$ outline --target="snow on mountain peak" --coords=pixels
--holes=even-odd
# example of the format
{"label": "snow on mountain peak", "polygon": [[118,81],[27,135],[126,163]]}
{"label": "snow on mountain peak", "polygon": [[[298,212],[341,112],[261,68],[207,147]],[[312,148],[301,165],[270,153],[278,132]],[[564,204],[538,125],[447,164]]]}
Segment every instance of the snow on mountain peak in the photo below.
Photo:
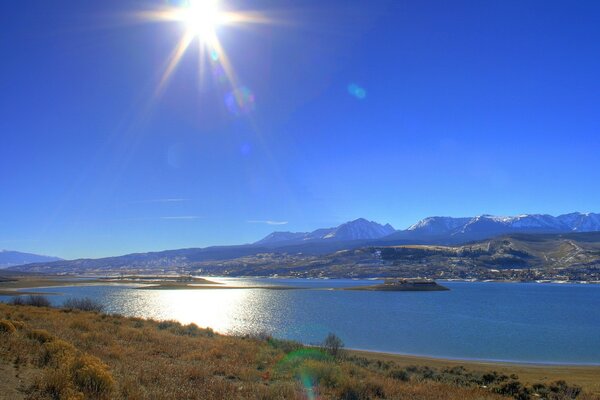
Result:
{"label": "snow on mountain peak", "polygon": [[388,235],[396,231],[390,224],[382,225],[376,222],[362,218],[358,218],[333,228],[324,228],[309,232],[274,232],[254,244],[270,244],[288,242],[300,242],[316,240],[360,240],[377,239]]}

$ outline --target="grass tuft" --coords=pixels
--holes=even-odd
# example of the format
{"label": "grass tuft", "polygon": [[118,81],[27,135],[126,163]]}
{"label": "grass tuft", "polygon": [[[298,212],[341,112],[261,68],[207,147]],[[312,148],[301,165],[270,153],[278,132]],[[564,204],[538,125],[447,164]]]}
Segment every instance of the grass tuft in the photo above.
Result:
{"label": "grass tuft", "polygon": [[11,334],[15,332],[16,332],[16,328],[12,322],[1,318],[0,323],[0,333],[4,333]]}

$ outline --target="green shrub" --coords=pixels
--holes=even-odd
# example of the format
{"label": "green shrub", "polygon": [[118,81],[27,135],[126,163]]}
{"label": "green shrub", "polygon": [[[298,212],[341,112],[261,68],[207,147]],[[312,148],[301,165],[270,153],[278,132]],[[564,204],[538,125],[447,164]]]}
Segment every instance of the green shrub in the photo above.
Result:
{"label": "green shrub", "polygon": [[267,341],[268,344],[275,349],[281,350],[283,352],[287,354],[303,348],[305,347],[300,343],[295,341],[287,340],[282,340],[273,338],[269,338]]}
{"label": "green shrub", "polygon": [[167,320],[163,321],[160,321],[157,326],[158,329],[160,330],[164,330],[172,328],[176,328],[181,327],[181,324],[179,322],[171,320]]}
{"label": "green shrub", "polygon": [[550,384],[549,387],[550,392],[548,397],[552,399],[574,399],[578,397],[581,392],[581,388],[575,385],[569,386],[564,380],[560,380]]}
{"label": "green shrub", "polygon": [[410,375],[406,370],[402,369],[393,369],[395,370],[391,370],[388,374],[388,376],[394,379],[402,381],[409,381],[410,379]]}
{"label": "green shrub", "polygon": [[529,394],[529,390],[525,387],[518,381],[512,380],[502,384],[495,389],[496,392],[503,395],[510,396],[518,400],[527,400],[530,398]]}

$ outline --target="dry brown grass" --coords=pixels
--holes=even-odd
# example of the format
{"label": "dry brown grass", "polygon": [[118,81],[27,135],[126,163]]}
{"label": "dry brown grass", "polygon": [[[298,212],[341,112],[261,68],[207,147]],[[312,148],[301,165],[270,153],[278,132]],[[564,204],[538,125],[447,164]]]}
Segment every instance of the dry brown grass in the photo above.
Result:
{"label": "dry brown grass", "polygon": [[499,399],[503,397],[477,386],[463,387],[441,382],[396,378],[391,374],[346,360],[335,359],[315,349],[307,349],[292,343],[263,338],[222,336],[193,325],[184,325],[171,321],[155,321],[78,311],[0,304],[0,318],[17,328],[11,333],[0,333],[0,363],[13,363],[23,370],[28,368],[39,370],[38,378],[29,384],[26,396],[30,399],[283,399],[306,399],[312,397],[322,399],[453,399],[472,400]]}

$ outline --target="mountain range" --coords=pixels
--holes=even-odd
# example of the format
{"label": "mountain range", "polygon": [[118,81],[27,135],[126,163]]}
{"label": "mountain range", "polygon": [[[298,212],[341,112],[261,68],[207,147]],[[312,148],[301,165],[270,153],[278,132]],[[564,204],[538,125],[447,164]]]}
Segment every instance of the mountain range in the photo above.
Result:
{"label": "mountain range", "polygon": [[318,229],[311,232],[274,232],[254,243],[234,246],[216,246],[204,248],[193,248],[134,254],[97,259],[83,259],[67,261],[33,260],[31,264],[11,267],[12,269],[22,271],[48,272],[115,271],[165,271],[186,270],[202,263],[214,263],[247,257],[258,257],[262,254],[298,255],[320,257],[341,251],[378,246],[429,245],[456,246],[489,239],[509,234],[568,234],[600,231],[600,214],[588,213],[573,213],[556,216],[541,214],[533,214],[504,217],[485,215],[461,218],[449,217],[432,217],[426,218],[403,230],[396,230],[389,224],[382,224],[362,218],[347,222],[335,227]]}
{"label": "mountain range", "polygon": [[0,250],[0,269],[9,267],[19,265],[34,263],[52,262],[61,260],[61,258],[41,255],[26,253],[15,251],[4,250]]}
{"label": "mountain range", "polygon": [[559,233],[600,231],[600,214],[588,213],[571,213],[557,216],[553,216],[545,214],[529,214],[505,217],[486,215],[459,218],[438,216],[425,218],[404,230],[396,230],[389,224],[384,225],[361,218],[343,224],[333,228],[318,229],[311,232],[273,232],[253,245],[279,247],[305,243],[344,241],[368,241],[373,240],[400,244],[409,243],[438,244],[456,244],[485,239],[504,234],[517,233]]}
{"label": "mountain range", "polygon": [[383,225],[376,222],[367,220],[363,218],[361,218],[344,223],[336,227],[318,229],[311,232],[274,232],[262,239],[254,243],[254,245],[262,245],[283,244],[300,243],[312,241],[348,241],[378,239],[389,235],[397,231],[389,224]]}

